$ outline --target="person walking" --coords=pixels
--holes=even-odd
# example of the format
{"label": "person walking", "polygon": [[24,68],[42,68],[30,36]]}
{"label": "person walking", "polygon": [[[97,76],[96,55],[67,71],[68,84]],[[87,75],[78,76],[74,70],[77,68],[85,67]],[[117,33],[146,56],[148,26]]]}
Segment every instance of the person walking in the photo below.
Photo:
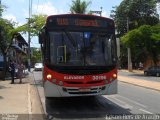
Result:
{"label": "person walking", "polygon": [[15,65],[14,61],[10,60],[9,69],[10,75],[11,73],[11,80],[12,78],[11,83],[12,84],[14,84],[14,80],[15,72]]}
{"label": "person walking", "polygon": [[22,83],[22,79],[23,75],[24,66],[22,62],[20,62],[20,64],[18,66],[18,76],[20,80],[19,84],[20,83],[21,84]]}

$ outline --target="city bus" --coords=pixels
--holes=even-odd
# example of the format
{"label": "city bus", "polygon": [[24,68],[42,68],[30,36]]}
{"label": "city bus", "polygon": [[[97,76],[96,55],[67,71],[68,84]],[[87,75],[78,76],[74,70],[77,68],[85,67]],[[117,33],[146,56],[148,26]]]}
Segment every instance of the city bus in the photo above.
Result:
{"label": "city bus", "polygon": [[43,74],[43,83],[45,96],[46,98],[55,97],[60,97],[83,96],[108,95],[117,94],[117,59],[116,42],[114,21],[111,19],[99,16],[94,15],[74,14],[62,14],[60,15],[52,15],[47,17],[45,25],[42,28],[39,33],[39,42],[41,45],[43,62],[44,66],[42,74]]}

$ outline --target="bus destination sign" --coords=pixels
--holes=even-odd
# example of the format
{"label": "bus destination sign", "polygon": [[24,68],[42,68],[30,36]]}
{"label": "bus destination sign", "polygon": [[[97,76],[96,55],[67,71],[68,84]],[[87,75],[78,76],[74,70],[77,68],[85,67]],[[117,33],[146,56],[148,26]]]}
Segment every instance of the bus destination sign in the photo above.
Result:
{"label": "bus destination sign", "polygon": [[114,23],[113,21],[108,19],[90,18],[75,18],[69,17],[71,18],[67,17],[69,18],[65,17],[50,17],[47,22],[47,26],[48,28],[61,27],[66,27],[64,28],[69,27],[90,27],[101,28],[110,29],[114,29]]}
{"label": "bus destination sign", "polygon": [[[76,26],[91,26],[98,27],[99,25],[97,21],[95,20],[91,20],[77,19],[73,19],[71,20],[72,19],[62,18],[57,18],[56,21],[57,21],[57,25],[73,25],[74,24]],[[74,23],[73,21],[74,20]]]}

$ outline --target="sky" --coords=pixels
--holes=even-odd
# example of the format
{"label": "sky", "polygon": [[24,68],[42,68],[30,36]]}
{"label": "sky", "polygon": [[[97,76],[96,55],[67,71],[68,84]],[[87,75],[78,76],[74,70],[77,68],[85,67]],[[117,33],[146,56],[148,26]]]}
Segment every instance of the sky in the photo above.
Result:
{"label": "sky", "polygon": [[[29,17],[29,0],[1,0],[3,6],[4,5],[7,7],[5,11],[3,12],[2,17],[7,19],[18,23],[18,25],[22,25],[27,22],[27,18]],[[70,12],[70,7],[72,3],[72,0],[32,0],[32,14],[45,14],[50,15],[61,14],[65,14]],[[88,10],[97,11],[101,10],[100,8],[102,7],[102,16],[107,17],[111,16],[110,15],[111,10],[113,10],[113,8],[111,7],[118,6],[121,2],[123,0],[90,0],[91,2],[91,3],[88,8]],[[31,39],[31,47],[38,47],[40,46],[37,39],[39,39],[36,37]],[[28,40],[27,35],[23,35],[26,41]]]}

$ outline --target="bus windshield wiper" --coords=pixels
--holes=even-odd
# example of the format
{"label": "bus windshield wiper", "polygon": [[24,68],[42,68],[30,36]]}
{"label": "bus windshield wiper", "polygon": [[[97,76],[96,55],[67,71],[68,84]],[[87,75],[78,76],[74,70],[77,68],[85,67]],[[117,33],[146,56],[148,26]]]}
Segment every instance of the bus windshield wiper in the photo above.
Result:
{"label": "bus windshield wiper", "polygon": [[66,36],[67,36],[74,48],[76,48],[76,43],[74,39],[70,33],[65,31]]}

